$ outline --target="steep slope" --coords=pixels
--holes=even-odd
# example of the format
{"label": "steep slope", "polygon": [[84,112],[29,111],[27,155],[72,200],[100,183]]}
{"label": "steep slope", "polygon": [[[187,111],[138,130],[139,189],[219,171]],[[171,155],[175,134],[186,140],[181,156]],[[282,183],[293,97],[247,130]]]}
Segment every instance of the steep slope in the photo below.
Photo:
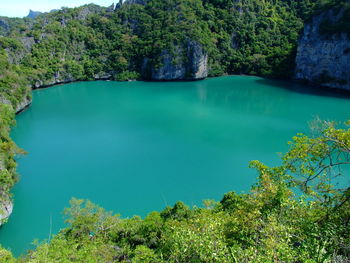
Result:
{"label": "steep slope", "polygon": [[280,2],[253,0],[170,0],[166,1],[156,0],[128,0],[106,8],[93,5],[88,5],[73,9],[67,8],[40,15],[34,19],[24,19],[19,27],[10,25],[5,18],[2,28],[4,32],[3,36],[14,38],[22,42],[27,52],[20,55],[10,56],[15,64],[23,66],[29,73],[29,82],[35,88],[61,83],[80,80],[107,79],[125,80],[132,79],[171,80],[199,79],[226,74],[247,74],[287,78],[293,71],[298,32],[302,27],[303,13],[313,7],[304,7],[294,0]]}
{"label": "steep slope", "polygon": [[[91,4],[76,8],[65,8],[47,13],[40,14],[34,18],[0,18],[0,105],[10,105],[15,112],[21,111],[31,103],[30,88],[37,88],[74,81],[103,79],[126,80],[142,79],[155,80],[196,80],[226,74],[247,74],[289,79],[293,75],[298,36],[303,26],[303,21],[311,15],[316,7],[322,6],[323,0],[288,1],[258,0],[128,0],[106,8]],[[304,33],[299,42],[296,78],[333,87],[349,88],[349,72],[346,68],[349,64],[349,8],[345,5],[339,5],[340,0],[328,0],[329,4],[337,6],[314,17],[306,24]],[[0,116],[4,130],[8,129],[10,123],[4,120],[5,116]],[[2,137],[0,143],[6,143],[12,140]],[[2,162],[1,171],[7,169]],[[7,192],[12,187],[5,187]],[[13,153],[9,158],[13,160]]]}
{"label": "steep slope", "polygon": [[42,12],[30,10],[28,15],[26,16],[29,18],[35,18],[41,14],[42,14]]}
{"label": "steep slope", "polygon": [[298,44],[298,50],[296,60],[296,78],[302,80],[315,84],[335,88],[350,89],[350,72],[349,68],[350,62],[350,0],[337,5],[314,16],[309,22],[305,24],[304,30]]}

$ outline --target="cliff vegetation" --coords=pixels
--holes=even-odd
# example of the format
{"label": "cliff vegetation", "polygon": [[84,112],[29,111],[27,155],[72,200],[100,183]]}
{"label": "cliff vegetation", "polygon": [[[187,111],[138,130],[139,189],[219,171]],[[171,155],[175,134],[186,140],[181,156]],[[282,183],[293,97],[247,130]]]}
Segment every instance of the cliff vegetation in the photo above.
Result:
{"label": "cliff vegetation", "polygon": [[[313,82],[320,80],[332,87],[348,87],[343,78],[334,80],[336,76],[348,76],[343,67],[334,69],[336,65],[344,65],[347,70],[350,51],[348,36],[349,1],[329,0],[285,0],[129,0],[106,9],[92,4],[73,9],[65,8],[31,18],[19,19],[0,17],[0,223],[6,220],[12,209],[10,190],[17,180],[15,155],[22,152],[9,137],[10,127],[14,125],[14,115],[31,103],[30,89],[73,81],[101,79],[128,80],[138,79],[169,80],[192,80],[227,74],[246,74],[280,78],[293,78],[295,68],[299,77]],[[282,157],[283,166],[270,168],[257,161],[250,163],[258,172],[258,182],[248,194],[227,193],[220,202],[206,201],[204,208],[190,208],[179,202],[161,212],[152,212],[145,218],[122,219],[87,201],[73,199],[70,208],[66,209],[68,227],[19,259],[14,259],[9,251],[0,248],[0,262],[234,262],[346,262],[350,260],[349,236],[350,208],[350,189],[334,186],[334,177],[343,173],[341,168],[349,163],[350,129],[338,129],[331,123],[323,123],[313,138],[300,134],[293,138],[290,151]],[[329,51],[322,54],[327,58],[316,56],[327,63],[310,64],[310,60],[320,49]],[[301,195],[294,195],[294,189],[299,189]],[[335,65],[333,58],[340,60]],[[311,45],[314,49],[303,49]]]}
{"label": "cliff vegetation", "polygon": [[[258,161],[251,161],[250,167],[256,169],[258,174],[257,184],[253,185],[249,193],[239,194],[232,192],[226,193],[220,202],[206,200],[202,208],[196,207],[190,208],[181,202],[177,202],[173,207],[167,207],[161,212],[153,212],[143,219],[136,217],[125,219],[106,211],[89,201],[75,199],[71,199],[71,207],[64,210],[69,226],[48,240],[39,243],[36,249],[16,260],[5,250],[0,251],[0,259],[5,259],[9,262],[33,263],[42,262],[182,262],[313,262],[347,262],[350,258],[350,226],[350,191],[348,185],[342,187],[336,184],[338,178],[344,175],[342,171],[349,162],[350,152],[350,128],[341,129],[328,122],[318,122],[311,137],[299,133],[290,143],[290,150],[281,157],[283,165],[276,167],[269,167]],[[300,194],[294,195],[295,189],[299,189]]]}

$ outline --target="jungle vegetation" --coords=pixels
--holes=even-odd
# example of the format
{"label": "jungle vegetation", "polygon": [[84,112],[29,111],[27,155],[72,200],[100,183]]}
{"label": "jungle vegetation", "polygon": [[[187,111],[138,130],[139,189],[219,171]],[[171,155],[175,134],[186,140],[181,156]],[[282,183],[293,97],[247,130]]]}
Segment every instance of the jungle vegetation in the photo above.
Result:
{"label": "jungle vegetation", "polygon": [[[350,139],[350,128],[338,128],[332,123],[323,123],[311,137],[301,134],[294,137],[290,144],[291,148],[282,158],[282,165],[278,167],[268,167],[255,160],[250,165],[258,171],[258,182],[247,194],[226,193],[220,202],[206,201],[204,207],[188,207],[180,202],[160,212],[153,212],[143,219],[138,217],[123,219],[85,200],[72,199],[71,207],[66,209],[67,221],[70,225],[52,238],[39,244],[36,249],[18,259],[14,259],[9,251],[0,248],[0,262],[223,262],[346,262],[350,257],[349,239],[350,204],[350,191],[348,187],[341,188],[334,184],[337,179],[332,177],[344,174],[343,166],[349,163]],[[31,88],[68,81],[91,80],[106,77],[118,80],[141,79],[143,59],[148,58],[155,64],[160,63],[159,54],[165,49],[171,50],[189,39],[196,41],[204,47],[209,56],[209,75],[244,74],[278,78],[289,78],[293,73],[297,40],[304,23],[314,14],[329,8],[347,5],[346,1],[334,0],[288,0],[284,1],[268,0],[149,0],[142,4],[124,4],[114,11],[94,5],[88,5],[77,8],[65,8],[40,15],[34,19],[0,18],[0,200],[9,196],[10,190],[17,180],[15,155],[22,152],[9,137],[10,127],[14,125],[15,112],[24,99],[29,100]],[[337,24],[324,24],[322,33],[342,32],[348,28],[347,10]]]}
{"label": "jungle vegetation", "polygon": [[180,202],[159,212],[152,212],[143,219],[139,217],[123,219],[86,200],[72,199],[70,208],[64,209],[69,226],[48,240],[40,242],[35,249],[19,259],[14,259],[9,251],[0,250],[0,258],[5,262],[37,263],[58,262],[199,262],[316,262],[347,262],[350,257],[350,189],[348,184],[337,184],[340,176],[345,176],[346,165],[350,163],[350,127],[338,128],[333,123],[318,121],[311,137],[301,133],[292,138],[289,151],[281,156],[281,165],[277,167],[269,167],[258,161],[252,161],[249,166],[257,170],[258,180],[248,193],[238,194],[234,192],[226,193],[220,202],[205,200],[203,207],[189,207]]}

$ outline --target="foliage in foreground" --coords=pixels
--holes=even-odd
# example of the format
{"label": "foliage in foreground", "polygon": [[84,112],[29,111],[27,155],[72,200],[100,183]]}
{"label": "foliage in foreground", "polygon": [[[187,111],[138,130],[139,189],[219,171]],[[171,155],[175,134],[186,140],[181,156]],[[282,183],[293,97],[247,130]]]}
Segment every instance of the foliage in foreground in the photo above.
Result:
{"label": "foliage in foreground", "polygon": [[[227,193],[220,202],[205,201],[205,208],[189,208],[181,202],[160,212],[152,212],[144,220],[138,217],[124,219],[110,213],[88,201],[75,199],[71,200],[71,207],[65,210],[70,226],[53,237],[51,241],[45,242],[16,262],[24,263],[71,262],[210,262],[335,262],[349,262],[350,258],[350,190],[349,185],[342,183],[340,188],[334,179],[344,172],[344,165],[349,163],[350,151],[350,128],[340,129],[331,124],[323,122],[312,137],[299,133],[290,143],[290,150],[282,158],[282,166],[270,168],[258,161],[252,161],[250,166],[258,170],[258,180],[249,193],[239,194],[232,192]],[[9,262],[15,261],[7,251],[0,249],[0,259],[5,259]],[[296,186],[302,194],[294,195]]]}

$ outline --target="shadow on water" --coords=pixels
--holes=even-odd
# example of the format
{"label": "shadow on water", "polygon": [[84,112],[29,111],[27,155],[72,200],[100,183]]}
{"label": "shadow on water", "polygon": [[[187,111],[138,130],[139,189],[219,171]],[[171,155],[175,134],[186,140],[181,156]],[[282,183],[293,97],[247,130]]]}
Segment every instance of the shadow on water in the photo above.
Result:
{"label": "shadow on water", "polygon": [[314,96],[327,97],[350,99],[350,90],[345,90],[333,88],[323,87],[309,86],[294,82],[290,82],[281,80],[263,79],[257,79],[256,82],[263,85],[273,86],[273,87],[281,89],[285,89],[289,91],[301,94],[314,95]]}

